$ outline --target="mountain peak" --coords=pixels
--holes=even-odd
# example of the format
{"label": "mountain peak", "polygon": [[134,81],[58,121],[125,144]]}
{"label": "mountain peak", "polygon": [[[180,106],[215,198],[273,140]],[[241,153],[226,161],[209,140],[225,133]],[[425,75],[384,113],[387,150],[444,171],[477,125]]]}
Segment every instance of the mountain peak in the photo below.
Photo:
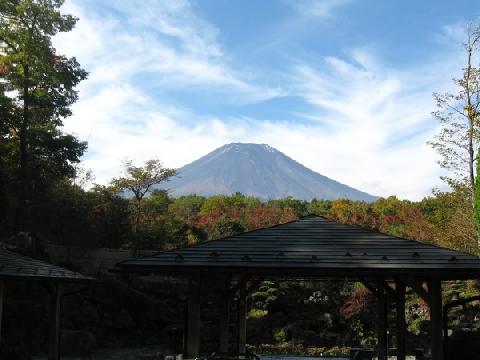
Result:
{"label": "mountain peak", "polygon": [[232,143],[226,144],[216,150],[233,151],[246,151],[254,149],[267,151],[270,152],[278,152],[278,150],[274,148],[267,144],[247,143],[242,143],[238,142],[236,143]]}
{"label": "mountain peak", "polygon": [[206,195],[206,196],[220,194],[228,195],[237,192],[247,195],[255,196],[265,200],[283,198],[289,196],[299,199],[310,200],[314,198],[321,199],[327,199],[346,198],[354,200],[374,201],[376,197],[347,186],[311,170],[274,148],[267,144],[243,143],[226,144],[178,170],[179,176],[171,180],[167,185],[173,196],[179,196],[191,194]]}

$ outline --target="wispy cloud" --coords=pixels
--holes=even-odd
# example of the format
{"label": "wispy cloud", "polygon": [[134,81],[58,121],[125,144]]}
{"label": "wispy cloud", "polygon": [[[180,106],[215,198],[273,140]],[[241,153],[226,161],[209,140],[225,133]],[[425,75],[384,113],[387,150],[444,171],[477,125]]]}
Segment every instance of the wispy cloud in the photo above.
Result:
{"label": "wispy cloud", "polygon": [[[99,182],[104,183],[118,173],[120,160],[126,156],[140,162],[158,156],[169,166],[179,167],[226,143],[236,141],[268,143],[316,171],[352,186],[377,195],[397,195],[407,198],[417,199],[428,194],[433,186],[440,185],[438,178],[440,171],[435,162],[436,156],[425,144],[437,128],[429,115],[434,106],[430,93],[448,89],[453,72],[460,68],[461,55],[450,48],[443,53],[434,53],[420,65],[410,68],[401,68],[385,64],[375,51],[366,47],[356,47],[334,56],[326,54],[319,63],[314,64],[291,54],[292,64],[288,72],[274,82],[283,84],[281,89],[266,86],[260,70],[253,74],[232,63],[228,51],[219,41],[219,30],[196,14],[191,5],[185,1],[136,2],[136,8],[129,2],[108,2],[116,13],[95,15],[80,1],[68,1],[65,11],[74,13],[81,18],[76,31],[57,37],[55,45],[63,52],[77,56],[90,73],[89,80],[80,85],[81,97],[74,107],[74,116],[65,122],[66,129],[89,141],[89,151],[85,158],[86,166],[93,169]],[[170,101],[169,93],[194,89],[197,94],[211,93],[216,95],[218,104],[258,102],[285,94],[303,99],[313,110],[302,114],[308,121],[279,121],[275,119],[236,116],[220,117],[213,110],[210,115],[199,115],[191,102]],[[328,17],[346,1],[294,1],[292,6],[310,6],[310,13]],[[457,31],[445,26],[443,36],[453,36]]]}
{"label": "wispy cloud", "polygon": [[[297,92],[318,109],[318,115],[310,114],[310,118],[325,122],[329,125],[316,132],[318,144],[311,147],[325,155],[320,161],[322,170],[328,174],[336,174],[338,179],[377,194],[396,194],[403,197],[418,198],[427,194],[433,186],[441,186],[438,178],[441,172],[436,163],[437,155],[425,145],[438,129],[430,114],[434,107],[431,95],[432,91],[450,88],[451,70],[460,66],[457,60],[461,55],[457,53],[448,58],[443,57],[441,63],[431,59],[421,66],[409,70],[384,67],[371,51],[364,49],[353,49],[347,58],[325,57],[320,70],[308,65],[298,65],[297,70]],[[302,144],[309,143],[304,139]]]}
{"label": "wispy cloud", "polygon": [[144,76],[143,87],[149,86],[167,88],[180,88],[186,85],[200,87],[209,85],[209,91],[222,93],[225,101],[241,102],[255,102],[282,95],[283,90],[261,85],[254,75],[233,68],[225,58],[217,39],[218,30],[195,15],[187,1],[145,1],[137,3],[112,1],[107,3],[118,12],[115,17],[105,14],[94,16],[80,2],[72,1],[67,3],[64,10],[80,17],[81,21],[73,32],[59,35],[55,40],[55,45],[67,54],[77,56],[91,74],[89,84],[92,88],[100,83],[124,83],[140,76]]}
{"label": "wispy cloud", "polygon": [[285,2],[298,12],[301,15],[308,18],[328,18],[332,16],[334,11],[343,6],[351,2],[351,0],[285,0]]}

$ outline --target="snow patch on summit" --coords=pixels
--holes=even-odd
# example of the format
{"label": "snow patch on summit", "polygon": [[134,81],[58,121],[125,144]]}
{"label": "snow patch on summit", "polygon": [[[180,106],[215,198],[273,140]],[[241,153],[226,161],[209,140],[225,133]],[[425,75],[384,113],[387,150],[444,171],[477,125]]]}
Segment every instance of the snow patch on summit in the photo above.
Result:
{"label": "snow patch on summit", "polygon": [[272,147],[266,144],[263,144],[264,149],[269,152],[273,153],[277,150]]}

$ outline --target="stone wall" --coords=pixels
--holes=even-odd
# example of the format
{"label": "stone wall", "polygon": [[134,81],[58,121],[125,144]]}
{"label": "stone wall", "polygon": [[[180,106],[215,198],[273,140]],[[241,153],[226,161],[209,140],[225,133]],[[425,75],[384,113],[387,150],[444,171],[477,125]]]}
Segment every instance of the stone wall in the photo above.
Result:
{"label": "stone wall", "polygon": [[56,264],[67,264],[72,265],[82,272],[86,274],[97,276],[104,276],[109,274],[110,270],[114,269],[116,264],[122,261],[135,257],[141,257],[151,255],[157,253],[157,251],[143,250],[137,250],[135,254],[133,250],[103,248],[95,249],[87,249],[76,247],[67,247],[59,245],[48,244],[45,249],[51,261]]}

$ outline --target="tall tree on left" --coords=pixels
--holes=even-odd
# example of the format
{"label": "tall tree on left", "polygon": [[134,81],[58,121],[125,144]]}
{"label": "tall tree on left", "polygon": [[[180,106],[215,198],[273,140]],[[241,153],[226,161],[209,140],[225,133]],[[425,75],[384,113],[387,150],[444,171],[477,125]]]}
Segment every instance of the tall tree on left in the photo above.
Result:
{"label": "tall tree on left", "polygon": [[80,141],[73,136],[61,131],[63,119],[71,115],[71,105],[78,99],[78,93],[75,89],[78,84],[87,77],[87,72],[83,70],[75,58],[68,58],[57,53],[51,42],[52,37],[61,32],[67,32],[73,29],[78,19],[72,16],[59,13],[64,0],[0,0],[0,103],[1,109],[0,142],[0,154],[3,159],[0,163],[0,174],[6,180],[4,184],[0,181],[0,193],[3,189],[3,197],[11,198],[10,204],[15,207],[16,230],[25,230],[25,223],[37,195],[44,193],[49,186],[57,180],[73,176],[75,171],[72,165],[77,162],[86,149],[86,143]]}

